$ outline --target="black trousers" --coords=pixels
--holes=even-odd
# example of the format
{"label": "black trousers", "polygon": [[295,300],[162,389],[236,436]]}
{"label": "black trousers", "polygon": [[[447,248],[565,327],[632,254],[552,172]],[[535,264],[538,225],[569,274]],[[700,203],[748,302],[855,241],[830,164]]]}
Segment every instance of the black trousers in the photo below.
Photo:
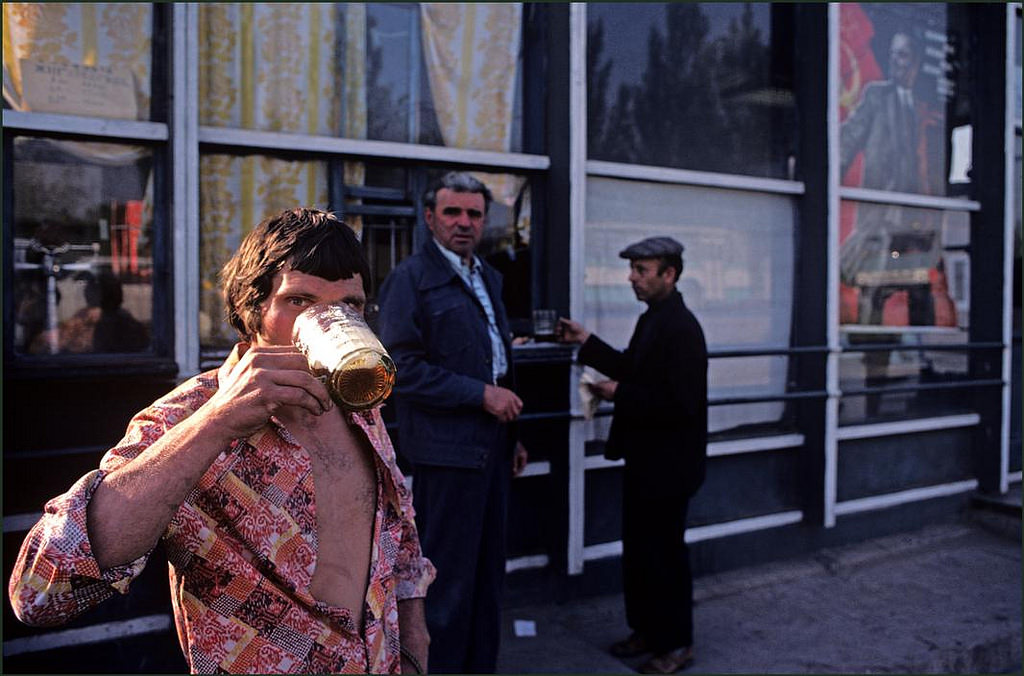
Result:
{"label": "black trousers", "polygon": [[501,624],[501,599],[505,572],[506,504],[511,472],[511,461],[502,445],[492,451],[485,467],[480,470],[422,465],[416,465],[413,484],[414,505],[422,550],[437,568],[437,577],[429,588],[425,603],[427,624],[431,639],[428,670],[435,673],[493,673],[496,669]]}
{"label": "black trousers", "polygon": [[633,631],[642,634],[654,652],[658,653],[693,644],[692,581],[689,550],[684,537],[689,498],[683,494],[659,495],[651,491],[651,483],[630,468],[627,460],[624,477],[623,512],[623,583],[627,623]]}
{"label": "black trousers", "polygon": [[859,324],[882,325],[884,304],[893,293],[904,290],[908,292],[908,320],[910,325],[917,326],[933,326],[935,322],[934,302],[929,285],[908,285],[900,286],[861,287],[859,303]]}

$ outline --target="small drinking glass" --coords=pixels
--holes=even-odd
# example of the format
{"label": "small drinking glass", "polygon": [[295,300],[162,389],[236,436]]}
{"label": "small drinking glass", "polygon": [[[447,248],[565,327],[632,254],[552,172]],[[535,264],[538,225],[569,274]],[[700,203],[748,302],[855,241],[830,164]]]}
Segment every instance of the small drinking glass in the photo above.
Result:
{"label": "small drinking glass", "polygon": [[554,341],[556,337],[557,315],[557,311],[553,309],[537,309],[532,312],[533,328],[533,336],[535,340],[542,341]]}

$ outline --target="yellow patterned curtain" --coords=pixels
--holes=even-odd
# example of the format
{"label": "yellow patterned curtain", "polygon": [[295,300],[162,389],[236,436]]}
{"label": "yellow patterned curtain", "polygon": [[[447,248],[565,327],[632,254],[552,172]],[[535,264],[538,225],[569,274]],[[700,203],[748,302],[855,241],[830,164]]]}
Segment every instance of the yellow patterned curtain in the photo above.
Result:
{"label": "yellow patterned curtain", "polygon": [[452,147],[499,151],[510,151],[516,76],[520,43],[522,7],[519,3],[497,4],[457,3],[422,3],[420,12],[424,52],[433,99],[445,145]]}
{"label": "yellow patterned curtain", "polygon": [[[522,13],[522,3],[420,3],[420,14],[424,56],[435,110],[445,145],[452,147],[508,152],[511,146],[517,75],[519,60]],[[504,174],[477,174],[493,192],[495,201],[511,208],[524,187],[525,178]],[[524,240],[529,238],[529,199],[523,199],[525,208],[515,226]]]}
{"label": "yellow patterned curtain", "polygon": [[[366,121],[364,51],[356,46],[365,39],[365,9],[360,5],[301,3],[260,4],[206,3],[199,4],[199,107],[200,125],[317,135],[365,137]],[[293,161],[258,155],[202,154],[200,161],[200,215],[201,334],[204,344],[227,344],[235,335],[223,318],[223,307],[217,274],[253,225],[282,209],[300,206],[328,207],[328,166],[324,161]],[[362,183],[362,165],[345,165],[346,182]],[[346,48],[338,55],[339,30],[344,31]]]}

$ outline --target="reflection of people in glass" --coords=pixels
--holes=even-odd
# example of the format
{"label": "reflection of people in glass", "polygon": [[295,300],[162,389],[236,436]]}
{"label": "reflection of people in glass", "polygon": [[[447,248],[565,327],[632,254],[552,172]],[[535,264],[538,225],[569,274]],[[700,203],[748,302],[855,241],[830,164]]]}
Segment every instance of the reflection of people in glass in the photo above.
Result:
{"label": "reflection of people in glass", "polygon": [[[16,300],[15,325],[15,344],[18,349],[30,352],[45,352],[47,348],[48,336],[46,336],[47,308],[46,284],[41,275],[20,275],[15,279],[14,292]],[[59,292],[55,300],[59,300]]]}
{"label": "reflection of people in glass", "polygon": [[[841,126],[840,149],[841,174],[845,174],[858,155],[864,153],[862,187],[908,193],[933,193],[927,177],[926,147],[923,130],[931,121],[922,104],[915,101],[913,90],[921,62],[921,46],[909,31],[898,31],[892,36],[889,52],[889,79],[870,83],[865,87],[859,104]],[[842,245],[840,257],[841,277],[843,283],[860,290],[858,321],[862,324],[882,325],[884,304],[893,293],[905,291],[909,325],[934,325],[934,312],[928,273],[940,263],[940,243],[934,224],[919,211],[894,205],[862,204],[858,205],[857,227]]]}
{"label": "reflection of people in glass", "polygon": [[149,333],[146,327],[121,306],[123,301],[123,290],[120,282],[110,271],[103,271],[97,276],[89,275],[84,293],[87,306],[77,312],[61,326],[60,343],[62,352],[138,352],[146,349],[149,344]]}

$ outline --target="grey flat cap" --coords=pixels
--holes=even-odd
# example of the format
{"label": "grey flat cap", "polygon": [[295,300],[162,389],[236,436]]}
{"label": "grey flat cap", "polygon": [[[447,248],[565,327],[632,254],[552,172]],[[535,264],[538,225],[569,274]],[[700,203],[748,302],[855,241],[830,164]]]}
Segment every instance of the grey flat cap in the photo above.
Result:
{"label": "grey flat cap", "polygon": [[637,259],[681,255],[684,250],[683,245],[670,237],[661,236],[648,238],[630,245],[619,253],[619,257],[632,260]]}

